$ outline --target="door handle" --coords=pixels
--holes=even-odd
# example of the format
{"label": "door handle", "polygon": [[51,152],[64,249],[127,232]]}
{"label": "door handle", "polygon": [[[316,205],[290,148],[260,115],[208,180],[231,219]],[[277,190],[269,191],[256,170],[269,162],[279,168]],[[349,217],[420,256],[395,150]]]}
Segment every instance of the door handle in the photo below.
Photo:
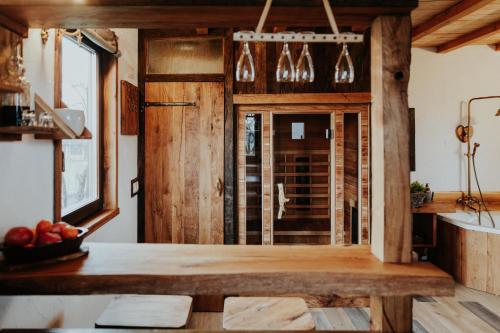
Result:
{"label": "door handle", "polygon": [[283,215],[286,211],[285,206],[286,203],[290,201],[290,199],[285,197],[285,194],[284,187],[283,183],[279,183],[277,184],[278,190],[278,199],[279,205],[278,220],[281,220]]}
{"label": "door handle", "polygon": [[222,196],[224,187],[222,182],[221,178],[218,178],[217,185],[218,196],[220,197]]}

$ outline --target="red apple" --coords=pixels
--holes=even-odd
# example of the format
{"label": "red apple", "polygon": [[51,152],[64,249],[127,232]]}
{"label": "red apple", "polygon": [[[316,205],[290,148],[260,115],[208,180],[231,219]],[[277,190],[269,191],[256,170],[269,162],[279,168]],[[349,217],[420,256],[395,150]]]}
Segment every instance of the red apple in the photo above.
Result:
{"label": "red apple", "polygon": [[42,220],[40,221],[39,221],[36,227],[36,233],[40,234],[46,232],[50,232],[52,228],[52,222],[51,222],[47,220]]}
{"label": "red apple", "polygon": [[70,225],[64,222],[58,222],[52,225],[51,232],[54,233],[61,234],[63,230],[64,229],[68,226]]}
{"label": "red apple", "polygon": [[14,227],[9,230],[5,236],[5,240],[4,241],[6,246],[10,247],[8,246],[22,247],[30,243],[32,240],[34,236],[32,230],[26,227]]}
{"label": "red apple", "polygon": [[79,232],[78,229],[72,226],[68,226],[63,229],[61,234],[63,239],[65,240],[68,239],[73,239],[77,238]]}
{"label": "red apple", "polygon": [[42,246],[60,242],[62,241],[62,239],[60,235],[56,233],[50,232],[44,232],[46,233],[39,234],[37,240],[37,246]]}

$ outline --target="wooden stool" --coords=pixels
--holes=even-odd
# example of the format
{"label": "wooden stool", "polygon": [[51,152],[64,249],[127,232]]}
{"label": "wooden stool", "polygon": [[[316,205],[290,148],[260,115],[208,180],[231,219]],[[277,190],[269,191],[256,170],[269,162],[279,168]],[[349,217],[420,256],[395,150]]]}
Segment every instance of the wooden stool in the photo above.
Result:
{"label": "wooden stool", "polygon": [[95,328],[156,328],[160,329],[173,328],[181,328],[185,326],[191,314],[192,304],[192,298],[188,296],[139,295],[124,295],[116,298],[108,305],[95,324]]}
{"label": "wooden stool", "polygon": [[315,326],[314,321],[303,298],[291,297],[229,297],[225,299],[223,318],[223,328],[226,330],[314,330]]}

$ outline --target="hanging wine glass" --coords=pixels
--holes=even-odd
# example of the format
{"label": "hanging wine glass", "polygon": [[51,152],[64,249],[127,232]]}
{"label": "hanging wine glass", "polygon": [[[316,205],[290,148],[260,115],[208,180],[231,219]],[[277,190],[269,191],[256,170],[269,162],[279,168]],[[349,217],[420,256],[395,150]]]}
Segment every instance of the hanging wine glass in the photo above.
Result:
{"label": "hanging wine glass", "polygon": [[[311,55],[310,55],[307,42],[304,42],[302,51],[296,66],[295,73],[295,80],[298,82],[313,82],[315,76],[314,71],[314,67]],[[313,32],[302,32],[302,34],[313,34]]]}
{"label": "hanging wine glass", "polygon": [[250,51],[249,43],[245,41],[243,45],[243,48],[237,63],[236,76],[236,80],[239,82],[253,82],[255,78],[255,70],[254,65],[253,58]]}
{"label": "hanging wine glass", "polygon": [[[291,55],[288,44],[287,42],[284,42],[283,48],[280,56],[278,62],[276,72],[276,78],[277,82],[294,82],[295,78],[295,67]],[[285,33],[294,33],[290,31],[291,32],[282,32]]]}
{"label": "hanging wine glass", "polygon": [[335,83],[352,83],[354,80],[354,69],[351,57],[350,57],[347,45],[344,42],[342,50],[335,67]]}

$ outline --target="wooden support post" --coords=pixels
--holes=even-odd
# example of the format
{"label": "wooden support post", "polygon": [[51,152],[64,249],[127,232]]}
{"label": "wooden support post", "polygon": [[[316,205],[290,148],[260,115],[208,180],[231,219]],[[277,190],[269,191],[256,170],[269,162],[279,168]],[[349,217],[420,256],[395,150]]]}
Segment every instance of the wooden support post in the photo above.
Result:
{"label": "wooden support post", "polygon": [[412,332],[412,297],[404,296],[399,297],[370,297],[371,317],[371,330],[382,332],[408,333]]}
{"label": "wooden support post", "polygon": [[[381,16],[373,21],[371,36],[371,69],[372,105],[371,115],[372,153],[372,253],[382,261],[394,263],[411,263],[412,238],[412,230],[409,187],[410,177],[409,148],[409,125],[407,92],[411,57],[411,20],[409,16]],[[412,297],[371,297],[371,329],[380,332],[412,332]]]}

